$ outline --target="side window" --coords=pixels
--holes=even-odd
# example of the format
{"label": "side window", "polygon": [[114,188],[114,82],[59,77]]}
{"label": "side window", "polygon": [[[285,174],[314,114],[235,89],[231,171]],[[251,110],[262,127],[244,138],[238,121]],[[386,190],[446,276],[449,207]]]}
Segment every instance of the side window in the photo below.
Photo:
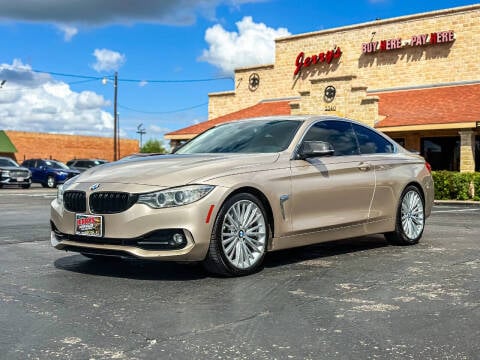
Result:
{"label": "side window", "polygon": [[394,153],[394,146],[390,142],[380,135],[369,129],[363,126],[352,123],[359,145],[361,155],[362,154],[387,153]]}
{"label": "side window", "polygon": [[312,126],[305,135],[304,141],[320,141],[329,142],[333,147],[335,151],[334,156],[357,155],[359,154],[354,132],[352,128],[351,123],[343,121],[335,121],[321,121]]}

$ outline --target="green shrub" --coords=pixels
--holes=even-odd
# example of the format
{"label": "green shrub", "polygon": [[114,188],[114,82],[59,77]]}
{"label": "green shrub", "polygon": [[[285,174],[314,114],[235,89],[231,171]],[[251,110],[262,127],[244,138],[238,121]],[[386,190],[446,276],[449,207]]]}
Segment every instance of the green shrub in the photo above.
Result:
{"label": "green shrub", "polygon": [[470,185],[473,181],[475,192],[474,200],[480,200],[480,173],[465,173],[446,171],[433,171],[432,174],[435,184],[435,200],[467,200],[472,199],[470,192]]}
{"label": "green shrub", "polygon": [[473,180],[475,192],[474,200],[480,201],[480,173],[478,172],[473,174]]}

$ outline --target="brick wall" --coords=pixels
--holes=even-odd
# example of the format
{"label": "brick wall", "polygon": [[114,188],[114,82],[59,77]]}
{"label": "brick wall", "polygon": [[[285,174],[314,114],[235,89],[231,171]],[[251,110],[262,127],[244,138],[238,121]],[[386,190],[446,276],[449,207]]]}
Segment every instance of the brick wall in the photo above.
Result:
{"label": "brick wall", "polygon": [[[209,99],[209,119],[217,117],[252,105],[264,99],[290,97],[310,93],[311,102],[302,108],[301,103],[299,113],[325,114],[325,105],[320,96],[324,86],[319,86],[318,80],[328,78],[335,79],[350,78],[355,80],[352,87],[341,81],[334,84],[340,86],[338,95],[344,94],[329,105],[335,106],[337,114],[353,117],[370,124],[374,121],[366,118],[370,111],[363,113],[356,104],[365,94],[348,94],[352,88],[364,87],[370,91],[388,88],[479,80],[480,68],[476,49],[480,41],[480,4],[465,7],[378,21],[294,36],[277,40],[276,45],[275,64],[239,69],[235,72],[235,91],[211,95]],[[368,54],[362,54],[362,44],[370,41],[372,37],[377,41],[400,38],[405,41],[416,35],[450,30],[455,31],[455,41],[450,43],[420,46],[408,46],[400,49]],[[321,63],[303,69],[298,77],[294,75],[295,63],[298,54],[303,51],[307,57],[333,49],[336,45],[342,49],[341,58],[332,60],[331,64]],[[253,73],[258,73],[260,77],[260,85],[254,92],[248,88],[248,78]],[[315,108],[313,100],[317,101]]]}
{"label": "brick wall", "polygon": [[[113,161],[113,138],[69,135],[54,134],[14,131],[4,131],[18,150],[15,154],[16,160],[21,163],[24,159],[35,158],[49,158],[56,159],[63,162],[76,158],[98,158]],[[139,145],[137,140],[129,139],[120,139],[120,158],[139,151]]]}

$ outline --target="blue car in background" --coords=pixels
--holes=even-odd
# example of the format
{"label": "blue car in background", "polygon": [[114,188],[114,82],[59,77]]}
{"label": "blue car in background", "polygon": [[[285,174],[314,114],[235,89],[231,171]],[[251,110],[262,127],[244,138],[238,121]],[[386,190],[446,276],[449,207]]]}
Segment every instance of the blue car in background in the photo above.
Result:
{"label": "blue car in background", "polygon": [[67,166],[59,161],[44,159],[30,159],[25,161],[21,164],[32,172],[32,183],[41,183],[43,187],[54,188],[59,184],[63,183],[67,180],[79,174],[79,171],[71,169]]}

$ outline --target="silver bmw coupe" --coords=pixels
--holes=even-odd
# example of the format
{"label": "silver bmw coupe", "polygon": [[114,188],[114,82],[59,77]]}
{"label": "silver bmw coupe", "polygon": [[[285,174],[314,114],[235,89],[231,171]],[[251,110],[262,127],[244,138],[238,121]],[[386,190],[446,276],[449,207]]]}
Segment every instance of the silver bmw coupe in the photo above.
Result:
{"label": "silver bmw coupe", "polygon": [[382,233],[390,243],[402,245],[416,244],[422,236],[426,220],[432,209],[434,188],[429,164],[421,157],[406,150],[382,133],[353,120],[329,116],[289,116],[285,117],[267,117],[231,122],[214,127],[199,135],[169,155],[131,158],[95,167],[68,181],[58,189],[57,198],[51,202],[51,242],[55,249],[78,252],[90,258],[100,260],[110,257],[137,258],[157,260],[202,262],[208,271],[226,276],[247,275],[260,269],[267,252],[344,238]]}

